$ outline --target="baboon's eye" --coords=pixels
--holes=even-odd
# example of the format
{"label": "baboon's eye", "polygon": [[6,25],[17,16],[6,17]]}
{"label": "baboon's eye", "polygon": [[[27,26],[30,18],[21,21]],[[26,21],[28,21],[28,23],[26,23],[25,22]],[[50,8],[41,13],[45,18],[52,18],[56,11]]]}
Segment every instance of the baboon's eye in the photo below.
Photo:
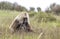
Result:
{"label": "baboon's eye", "polygon": [[24,21],[27,21],[27,18],[24,18]]}

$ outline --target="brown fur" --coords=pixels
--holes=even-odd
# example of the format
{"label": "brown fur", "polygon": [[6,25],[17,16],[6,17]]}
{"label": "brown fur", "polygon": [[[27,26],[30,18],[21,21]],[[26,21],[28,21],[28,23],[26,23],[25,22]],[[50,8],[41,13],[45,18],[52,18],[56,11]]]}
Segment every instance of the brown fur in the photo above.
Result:
{"label": "brown fur", "polygon": [[[9,28],[12,32],[14,32],[20,28],[24,27],[25,31],[32,31],[29,20],[29,16],[27,12],[22,12],[24,13],[20,13],[13,21]],[[27,23],[23,23],[24,21],[23,22],[24,18],[27,18]]]}

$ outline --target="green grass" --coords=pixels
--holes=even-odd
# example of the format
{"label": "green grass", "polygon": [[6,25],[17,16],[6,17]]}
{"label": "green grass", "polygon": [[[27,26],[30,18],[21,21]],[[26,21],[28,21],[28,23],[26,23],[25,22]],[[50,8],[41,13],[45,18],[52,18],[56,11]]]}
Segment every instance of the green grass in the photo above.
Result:
{"label": "green grass", "polygon": [[[24,32],[24,31],[17,33],[12,34],[10,33],[9,28],[10,25],[13,20],[20,12],[14,11],[4,10],[0,10],[0,39],[37,39],[40,33],[43,32],[42,37],[41,35],[40,39],[60,39],[60,19],[59,18],[60,16],[55,15],[53,14],[49,14],[41,12],[38,13],[34,12],[29,13],[30,17],[30,20],[32,28],[36,33],[30,32]],[[48,18],[47,19],[47,17],[48,17]],[[42,21],[42,19],[43,19],[43,20]],[[52,21],[51,22],[51,20],[52,20]]]}

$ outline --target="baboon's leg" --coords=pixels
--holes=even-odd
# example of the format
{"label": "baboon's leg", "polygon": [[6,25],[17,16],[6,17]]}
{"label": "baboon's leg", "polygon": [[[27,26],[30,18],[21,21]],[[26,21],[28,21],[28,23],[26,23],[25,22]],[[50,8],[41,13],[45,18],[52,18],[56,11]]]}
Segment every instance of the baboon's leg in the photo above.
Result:
{"label": "baboon's leg", "polygon": [[26,32],[27,31],[30,32],[28,31],[33,31],[28,23],[25,24],[26,28]]}
{"label": "baboon's leg", "polygon": [[10,27],[11,33],[12,33],[16,32],[16,28],[19,22],[18,20],[14,20],[10,26],[9,29]]}
{"label": "baboon's leg", "polygon": [[14,20],[16,21],[13,23],[14,28],[13,26],[14,32],[18,31],[17,30],[17,26],[19,25],[19,21],[18,20]]}
{"label": "baboon's leg", "polygon": [[27,30],[28,31],[33,31],[29,25],[28,24],[26,28]]}

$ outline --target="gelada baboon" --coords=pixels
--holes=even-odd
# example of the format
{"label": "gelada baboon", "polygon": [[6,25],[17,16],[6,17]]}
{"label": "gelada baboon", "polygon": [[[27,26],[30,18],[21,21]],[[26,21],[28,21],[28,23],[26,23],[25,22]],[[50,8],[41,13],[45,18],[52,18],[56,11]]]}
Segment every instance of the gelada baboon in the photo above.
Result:
{"label": "gelada baboon", "polygon": [[25,31],[32,31],[29,20],[29,16],[27,12],[23,12],[19,14],[13,21],[9,28],[12,32],[16,32],[14,31],[21,29],[23,27]]}

